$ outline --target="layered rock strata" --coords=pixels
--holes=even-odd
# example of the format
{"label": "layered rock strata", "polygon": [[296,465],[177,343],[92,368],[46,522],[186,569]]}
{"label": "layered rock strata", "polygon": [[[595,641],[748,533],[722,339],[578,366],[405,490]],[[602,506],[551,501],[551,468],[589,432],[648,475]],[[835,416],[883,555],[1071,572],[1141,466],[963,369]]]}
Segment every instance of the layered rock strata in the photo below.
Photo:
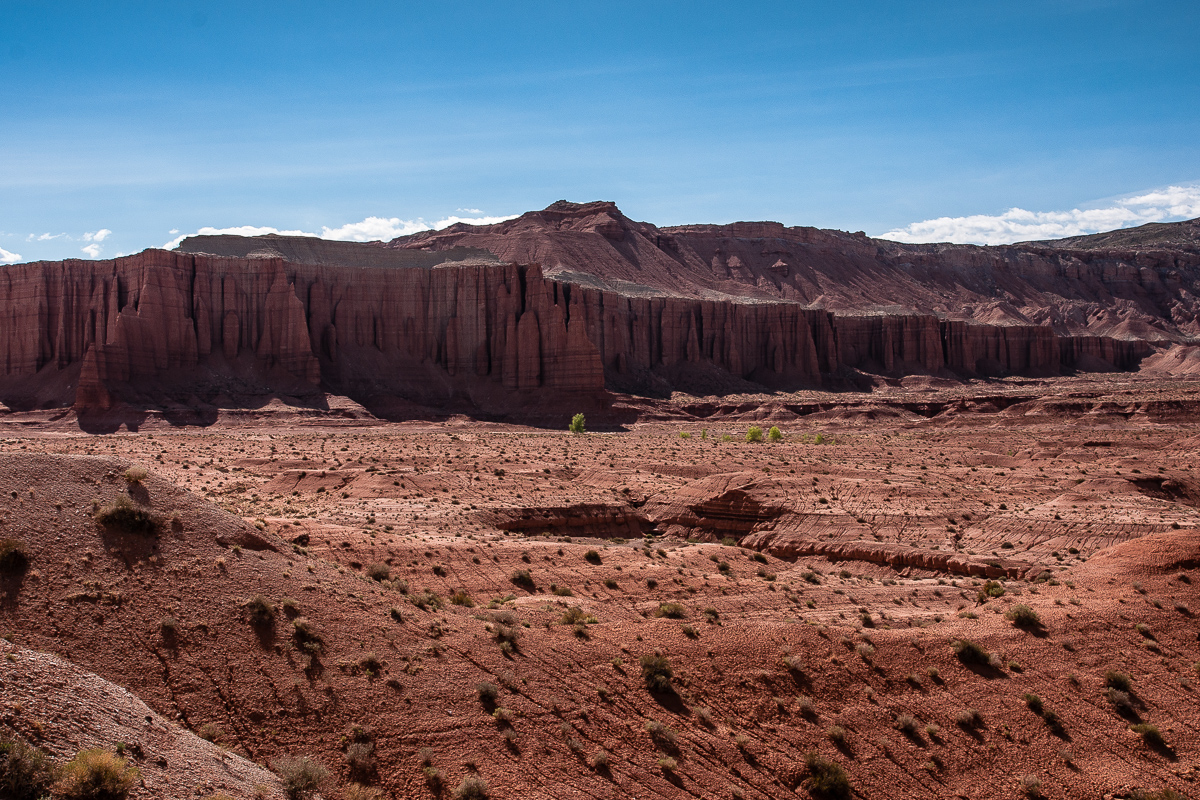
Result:
{"label": "layered rock strata", "polygon": [[917,313],[841,314],[788,302],[698,298],[625,292],[546,277],[540,268],[477,259],[410,266],[361,267],[150,250],[111,261],[41,262],[0,267],[0,400],[12,407],[55,406],[108,407],[118,399],[146,403],[202,397],[236,404],[237,396],[275,392],[298,396],[331,392],[364,402],[395,397],[429,406],[500,411],[527,410],[564,394],[600,400],[611,390],[672,389],[694,372],[777,388],[818,385],[846,368],[899,374],[953,372],[964,375],[1015,372],[1054,373],[1079,366],[1130,369],[1149,351],[1146,342],[1098,336],[1062,336],[1046,325],[987,325]]}

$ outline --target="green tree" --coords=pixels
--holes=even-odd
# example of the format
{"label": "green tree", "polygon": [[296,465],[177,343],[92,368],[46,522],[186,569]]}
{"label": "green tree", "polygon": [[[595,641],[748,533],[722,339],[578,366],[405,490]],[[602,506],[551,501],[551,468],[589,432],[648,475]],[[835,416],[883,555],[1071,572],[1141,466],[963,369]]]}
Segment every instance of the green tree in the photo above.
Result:
{"label": "green tree", "polygon": [[761,428],[757,426],[750,426],[745,437],[747,442],[761,442],[763,438],[763,432]]}
{"label": "green tree", "polygon": [[585,432],[585,416],[581,413],[577,413],[572,419],[569,425],[569,431],[577,434]]}

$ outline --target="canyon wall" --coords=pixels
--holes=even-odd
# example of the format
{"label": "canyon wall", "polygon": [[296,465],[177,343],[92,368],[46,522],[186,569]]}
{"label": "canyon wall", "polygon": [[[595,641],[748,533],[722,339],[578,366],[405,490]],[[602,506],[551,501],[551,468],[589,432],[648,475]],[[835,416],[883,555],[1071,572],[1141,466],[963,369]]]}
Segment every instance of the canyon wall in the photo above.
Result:
{"label": "canyon wall", "polygon": [[217,402],[236,405],[241,397],[278,393],[299,397],[329,392],[378,406],[387,397],[441,409],[511,413],[554,404],[564,395],[602,402],[607,390],[671,389],[682,370],[695,369],[775,388],[818,386],[846,367],[888,373],[1060,372],[1082,364],[1130,370],[1149,349],[1143,342],[1095,337],[1062,337],[1045,325],[995,326],[940,319],[928,314],[841,315],[792,303],[715,300],[620,292],[545,278],[540,269],[480,259],[408,267],[357,267],[150,250],[111,261],[41,262],[0,267],[0,400],[13,408],[80,406],[104,408],[120,401],[138,404]]}

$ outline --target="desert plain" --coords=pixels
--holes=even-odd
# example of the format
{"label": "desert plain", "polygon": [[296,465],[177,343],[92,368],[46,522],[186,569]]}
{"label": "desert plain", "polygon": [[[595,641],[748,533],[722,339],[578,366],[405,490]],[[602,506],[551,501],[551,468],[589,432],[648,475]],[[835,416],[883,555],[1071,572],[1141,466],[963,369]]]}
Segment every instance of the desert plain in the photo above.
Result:
{"label": "desert plain", "polygon": [[[388,423],[342,397],[334,415],[278,401],[224,410],[210,426],[179,426],[156,414],[106,436],[89,435],[59,410],[0,416],[0,537],[22,542],[29,563],[3,576],[0,722],[64,760],[83,746],[117,747],[142,773],[132,797],[283,797],[288,758],[308,757],[326,767],[325,796],[368,797],[1071,797],[1195,796],[1200,758],[1198,465],[1200,380],[1117,373],[1067,377],[951,381],[919,376],[881,382],[874,390],[617,400],[637,409],[637,423],[590,423],[582,434],[566,430],[574,409],[563,407],[559,426],[532,427],[450,415]],[[153,535],[97,521],[123,495],[154,516]]]}

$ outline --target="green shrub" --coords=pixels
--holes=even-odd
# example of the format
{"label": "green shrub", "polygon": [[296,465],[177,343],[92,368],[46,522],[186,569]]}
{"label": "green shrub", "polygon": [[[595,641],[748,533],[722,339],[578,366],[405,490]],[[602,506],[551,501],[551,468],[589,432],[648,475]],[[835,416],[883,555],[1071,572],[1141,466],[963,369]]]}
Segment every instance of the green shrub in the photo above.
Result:
{"label": "green shrub", "polygon": [[24,573],[30,562],[28,551],[23,542],[10,538],[0,539],[0,573],[12,575]]}
{"label": "green shrub", "polygon": [[1110,670],[1104,673],[1105,687],[1127,693],[1132,692],[1132,680],[1127,674],[1117,671]]}
{"label": "green shrub", "polygon": [[770,442],[777,442],[783,440],[783,435],[779,428],[773,425],[769,430],[767,435]]}
{"label": "green shrub", "polygon": [[678,603],[672,602],[665,602],[660,604],[655,613],[656,618],[682,619],[686,617],[686,610],[684,606]]}
{"label": "green shrub", "polygon": [[594,624],[597,622],[596,618],[577,606],[569,606],[560,618],[559,623],[565,625],[579,625]]}
{"label": "green shrub", "polygon": [[810,752],[805,756],[805,762],[808,773],[808,786],[810,791],[814,796],[823,800],[845,800],[851,797],[852,791],[848,777],[842,767],[837,763]]}
{"label": "green shrub", "polygon": [[673,691],[672,681],[673,677],[673,671],[668,659],[657,652],[653,654],[645,654],[640,657],[641,674],[647,688],[652,691],[665,693]]}
{"label": "green shrub", "polygon": [[585,433],[585,416],[581,413],[577,413],[573,417],[569,425],[569,431],[574,434],[580,434]]}
{"label": "green shrub", "polygon": [[748,442],[761,442],[763,438],[763,432],[761,428],[757,426],[749,426],[745,439]]}
{"label": "green shrub", "polygon": [[66,800],[123,800],[138,782],[140,774],[136,768],[129,766],[126,760],[109,751],[101,749],[81,750],[70,763],[64,766],[60,777],[54,788],[54,796]]}
{"label": "green shrub", "polygon": [[1005,589],[999,581],[988,580],[980,590],[977,596],[978,602],[985,602],[989,599],[999,597],[1005,594]]}
{"label": "green shrub", "polygon": [[318,794],[329,779],[329,773],[326,767],[320,762],[305,756],[278,758],[273,764],[273,768],[279,777],[287,795],[292,800],[306,800]]}
{"label": "green shrub", "polygon": [[9,798],[13,800],[38,800],[45,796],[55,777],[55,768],[48,756],[41,750],[31,746],[20,740],[0,739],[0,797]]}
{"label": "green shrub", "polygon": [[119,495],[114,501],[97,511],[94,518],[101,525],[108,528],[146,536],[157,534],[160,524],[159,518],[147,509],[137,505],[126,495]]}
{"label": "green shrub", "polygon": [[1131,730],[1140,735],[1145,743],[1150,746],[1155,748],[1162,749],[1166,747],[1166,743],[1159,730],[1155,725],[1147,723],[1136,724],[1131,726]]}
{"label": "green shrub", "polygon": [[1009,609],[1005,614],[1006,618],[1010,621],[1017,627],[1024,629],[1031,630],[1039,628],[1041,624],[1039,615],[1030,606],[1023,604],[1018,604]]}

